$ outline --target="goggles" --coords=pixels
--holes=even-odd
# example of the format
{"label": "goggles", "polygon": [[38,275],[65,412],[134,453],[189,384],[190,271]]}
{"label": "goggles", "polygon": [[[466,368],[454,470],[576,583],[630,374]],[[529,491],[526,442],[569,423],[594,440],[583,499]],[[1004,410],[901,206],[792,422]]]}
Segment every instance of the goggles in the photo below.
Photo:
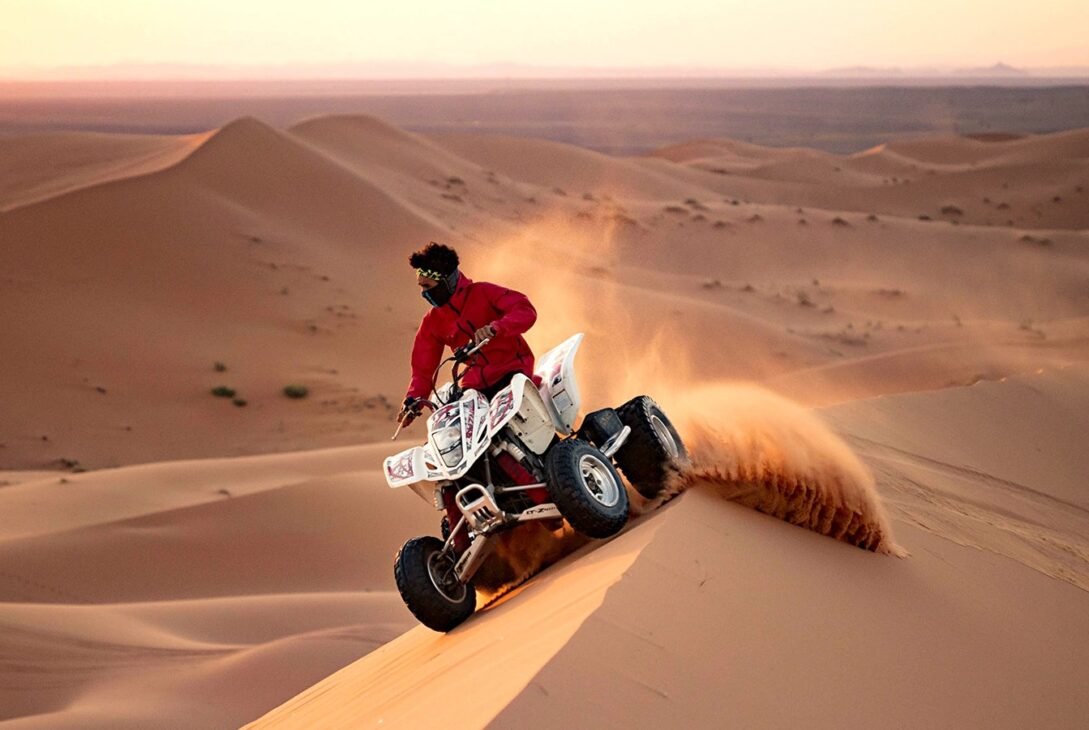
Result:
{"label": "goggles", "polygon": [[422,268],[417,268],[416,272],[419,276],[439,282],[443,281],[448,276],[433,270]]}

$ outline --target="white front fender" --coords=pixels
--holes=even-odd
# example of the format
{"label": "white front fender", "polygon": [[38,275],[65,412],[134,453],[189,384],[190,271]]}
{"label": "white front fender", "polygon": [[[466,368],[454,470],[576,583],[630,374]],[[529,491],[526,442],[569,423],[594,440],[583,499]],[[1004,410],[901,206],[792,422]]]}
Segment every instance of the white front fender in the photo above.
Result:
{"label": "white front fender", "polygon": [[393,456],[387,457],[384,462],[384,472],[387,483],[392,489],[424,481],[434,481],[443,477],[429,446],[414,446]]}

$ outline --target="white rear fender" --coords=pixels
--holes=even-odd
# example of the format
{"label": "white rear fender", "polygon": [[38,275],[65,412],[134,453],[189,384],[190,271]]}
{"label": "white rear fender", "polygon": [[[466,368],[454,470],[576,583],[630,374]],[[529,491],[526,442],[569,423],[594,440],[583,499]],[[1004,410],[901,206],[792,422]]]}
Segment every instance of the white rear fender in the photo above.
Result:
{"label": "white rear fender", "polygon": [[493,439],[504,426],[510,425],[518,437],[534,452],[540,454],[545,451],[555,435],[556,427],[551,414],[540,394],[533,385],[533,381],[523,374],[515,374],[510,385],[497,393],[491,402],[488,417],[489,441]]}
{"label": "white rear fender", "polygon": [[541,379],[540,393],[557,430],[565,434],[571,434],[580,408],[580,396],[573,365],[575,355],[584,337],[583,333],[578,333],[546,353],[539,359],[535,372]]}

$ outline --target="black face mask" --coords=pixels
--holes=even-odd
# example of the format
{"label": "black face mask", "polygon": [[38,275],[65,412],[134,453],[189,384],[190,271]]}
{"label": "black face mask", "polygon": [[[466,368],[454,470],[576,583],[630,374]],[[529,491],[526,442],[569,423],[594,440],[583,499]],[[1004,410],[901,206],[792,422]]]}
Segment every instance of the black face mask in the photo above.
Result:
{"label": "black face mask", "polygon": [[439,282],[436,286],[422,291],[422,296],[426,300],[434,307],[439,307],[449,302],[456,289],[460,273],[456,270]]}

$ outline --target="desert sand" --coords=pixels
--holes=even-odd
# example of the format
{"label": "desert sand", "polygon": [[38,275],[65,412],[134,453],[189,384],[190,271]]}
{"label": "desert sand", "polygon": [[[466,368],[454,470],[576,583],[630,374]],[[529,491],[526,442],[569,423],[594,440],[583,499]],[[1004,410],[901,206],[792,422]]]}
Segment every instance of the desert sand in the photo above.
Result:
{"label": "desert sand", "polygon": [[[1082,727],[1089,710],[1089,197],[1089,129],[1039,136],[910,138],[847,156],[708,138],[623,158],[551,141],[490,135],[408,133],[369,116],[324,116],[280,130],[248,117],[201,135],[49,134],[0,138],[0,341],[5,344],[0,383],[0,724],[14,728],[551,726]],[[675,420],[694,459],[664,504],[640,504],[624,533],[606,542],[566,541],[524,581],[504,586],[471,620],[446,636],[418,627],[395,591],[390,562],[404,539],[438,531],[438,515],[410,491],[386,488],[381,458],[423,437],[418,425],[390,444],[413,334],[424,309],[405,256],[432,238],[457,246],[469,275],[526,291],[541,315],[527,338],[539,353],[579,330],[587,334],[577,362],[586,411],[649,392]],[[308,398],[284,398],[286,384],[306,385]]]}

